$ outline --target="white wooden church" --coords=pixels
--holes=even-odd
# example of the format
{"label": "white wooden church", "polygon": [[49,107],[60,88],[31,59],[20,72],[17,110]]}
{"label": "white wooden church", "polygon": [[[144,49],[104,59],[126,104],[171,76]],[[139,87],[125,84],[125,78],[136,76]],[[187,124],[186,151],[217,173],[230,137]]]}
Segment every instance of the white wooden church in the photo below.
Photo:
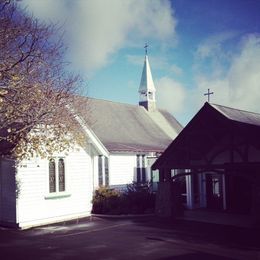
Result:
{"label": "white wooden church", "polygon": [[0,224],[20,228],[24,228],[89,216],[91,215],[93,191],[98,187],[104,185],[115,187],[120,187],[134,181],[139,182],[149,181],[152,177],[150,167],[155,160],[166,148],[183,128],[170,113],[156,108],[156,91],[153,81],[147,54],[146,53],[139,91],[140,96],[139,105],[132,105],[83,97],[79,97],[80,101],[87,106],[74,106],[78,114],[78,119],[88,138],[85,147],[79,147],[67,155],[59,153],[50,160],[36,158],[20,163],[18,167],[15,161],[5,158],[0,159]]}

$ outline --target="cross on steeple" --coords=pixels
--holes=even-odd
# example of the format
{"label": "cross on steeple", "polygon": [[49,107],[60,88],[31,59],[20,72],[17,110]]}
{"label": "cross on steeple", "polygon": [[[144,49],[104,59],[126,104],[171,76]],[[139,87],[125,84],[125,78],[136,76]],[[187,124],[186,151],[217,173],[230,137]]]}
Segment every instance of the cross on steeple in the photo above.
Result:
{"label": "cross on steeple", "polygon": [[210,90],[209,88],[207,93],[204,93],[204,96],[208,96],[208,104],[210,101],[210,95],[214,94],[214,92],[210,92]]}
{"label": "cross on steeple", "polygon": [[145,49],[145,53],[147,56],[147,48],[150,46],[146,43],[144,47]]}

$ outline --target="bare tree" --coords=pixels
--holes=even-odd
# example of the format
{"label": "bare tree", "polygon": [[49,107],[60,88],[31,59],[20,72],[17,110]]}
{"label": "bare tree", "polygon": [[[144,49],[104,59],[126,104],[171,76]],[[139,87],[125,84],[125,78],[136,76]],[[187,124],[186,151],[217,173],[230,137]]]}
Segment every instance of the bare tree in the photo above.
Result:
{"label": "bare tree", "polygon": [[67,109],[74,103],[74,97],[77,92],[80,81],[79,77],[73,75],[66,70],[68,64],[64,60],[65,47],[63,43],[60,31],[61,29],[54,25],[47,25],[28,15],[18,7],[15,1],[0,0],[0,155],[9,154],[14,156],[19,159],[36,155],[43,157],[51,156],[55,152],[63,151],[72,147],[76,141],[78,142],[82,141],[83,135],[78,124],[75,120],[73,113]]}

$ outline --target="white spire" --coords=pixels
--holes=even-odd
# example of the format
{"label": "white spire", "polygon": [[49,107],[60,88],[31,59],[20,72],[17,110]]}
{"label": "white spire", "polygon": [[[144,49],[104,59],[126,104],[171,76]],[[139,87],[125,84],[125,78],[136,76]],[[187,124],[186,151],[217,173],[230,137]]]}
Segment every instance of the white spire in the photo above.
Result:
{"label": "white spire", "polygon": [[145,55],[144,65],[142,75],[139,89],[139,93],[143,92],[147,92],[149,91],[154,92],[156,91],[153,80],[149,63],[148,57],[149,56]]}
{"label": "white spire", "polygon": [[155,94],[156,90],[154,84],[150,67],[148,59],[147,50],[148,45],[146,45],[145,48],[146,48],[146,52],[142,74],[141,80],[139,88],[139,105],[143,106],[149,111],[154,110],[156,109],[155,98]]}

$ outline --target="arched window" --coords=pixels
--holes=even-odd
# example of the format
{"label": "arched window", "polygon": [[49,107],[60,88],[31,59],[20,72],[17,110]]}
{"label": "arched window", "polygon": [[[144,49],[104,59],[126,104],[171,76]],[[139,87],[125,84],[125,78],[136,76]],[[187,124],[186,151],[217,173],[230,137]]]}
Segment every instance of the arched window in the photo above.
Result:
{"label": "arched window", "polygon": [[64,159],[60,158],[58,161],[58,170],[59,186],[59,192],[65,191],[65,168]]}
{"label": "arched window", "polygon": [[65,186],[65,162],[64,158],[51,158],[49,161],[49,193],[51,193],[64,192],[66,187]]}
{"label": "arched window", "polygon": [[55,192],[56,192],[56,180],[55,161],[54,159],[50,159],[49,162],[49,191],[50,193]]}

